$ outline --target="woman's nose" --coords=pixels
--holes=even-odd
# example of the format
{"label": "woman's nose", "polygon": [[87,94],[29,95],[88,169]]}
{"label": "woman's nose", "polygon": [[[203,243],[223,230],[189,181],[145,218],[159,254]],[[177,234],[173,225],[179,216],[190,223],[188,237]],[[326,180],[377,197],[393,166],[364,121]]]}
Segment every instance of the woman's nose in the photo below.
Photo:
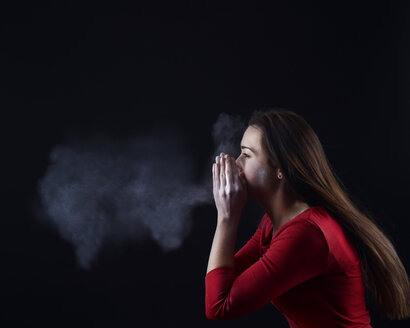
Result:
{"label": "woman's nose", "polygon": [[236,164],[240,172],[242,171],[242,167],[240,161],[241,163],[240,158],[239,156],[236,160]]}

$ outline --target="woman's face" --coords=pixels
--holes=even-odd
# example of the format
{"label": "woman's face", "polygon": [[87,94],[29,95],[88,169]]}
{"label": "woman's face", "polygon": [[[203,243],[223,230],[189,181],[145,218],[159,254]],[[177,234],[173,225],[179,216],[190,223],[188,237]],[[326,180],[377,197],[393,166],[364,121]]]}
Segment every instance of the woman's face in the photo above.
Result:
{"label": "woman's face", "polygon": [[243,174],[247,182],[248,197],[255,197],[257,198],[262,197],[274,187],[275,176],[274,171],[268,164],[268,158],[265,152],[262,148],[262,132],[257,128],[250,125],[244,133],[241,143],[241,154],[236,160],[236,161],[240,174]]}

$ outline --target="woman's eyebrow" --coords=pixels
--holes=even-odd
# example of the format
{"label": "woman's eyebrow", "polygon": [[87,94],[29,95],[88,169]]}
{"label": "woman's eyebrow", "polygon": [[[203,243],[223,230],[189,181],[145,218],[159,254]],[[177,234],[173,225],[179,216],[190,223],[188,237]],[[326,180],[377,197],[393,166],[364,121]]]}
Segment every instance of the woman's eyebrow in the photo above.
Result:
{"label": "woman's eyebrow", "polygon": [[258,153],[253,149],[250,147],[241,145],[241,149],[246,148],[250,150],[256,154]]}

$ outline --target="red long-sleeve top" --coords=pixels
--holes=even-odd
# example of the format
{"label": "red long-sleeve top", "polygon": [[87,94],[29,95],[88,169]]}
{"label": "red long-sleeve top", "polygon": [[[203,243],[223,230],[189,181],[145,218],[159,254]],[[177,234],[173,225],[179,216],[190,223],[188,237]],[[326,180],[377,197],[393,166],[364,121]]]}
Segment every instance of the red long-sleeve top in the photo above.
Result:
{"label": "red long-sleeve top", "polygon": [[278,228],[272,239],[273,225],[267,214],[264,215],[256,231],[249,241],[234,255],[236,267],[219,267],[208,272],[205,277],[205,312],[208,319],[215,320],[224,320],[236,318],[247,314],[270,302],[285,315],[291,328],[333,328],[344,327],[371,328],[369,312],[365,303],[365,293],[359,256],[340,225],[327,211],[324,206],[316,206],[308,209]]}

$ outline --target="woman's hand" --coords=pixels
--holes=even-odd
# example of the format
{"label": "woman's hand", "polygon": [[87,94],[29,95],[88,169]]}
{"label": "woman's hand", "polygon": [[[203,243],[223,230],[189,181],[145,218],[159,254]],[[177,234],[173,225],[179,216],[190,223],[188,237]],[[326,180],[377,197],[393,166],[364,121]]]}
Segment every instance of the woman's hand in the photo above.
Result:
{"label": "woman's hand", "polygon": [[246,181],[243,175],[239,176],[239,171],[235,159],[221,152],[221,155],[216,157],[216,163],[213,164],[213,194],[218,213],[218,220],[231,220],[238,222],[244,205],[247,198],[247,192]]}

